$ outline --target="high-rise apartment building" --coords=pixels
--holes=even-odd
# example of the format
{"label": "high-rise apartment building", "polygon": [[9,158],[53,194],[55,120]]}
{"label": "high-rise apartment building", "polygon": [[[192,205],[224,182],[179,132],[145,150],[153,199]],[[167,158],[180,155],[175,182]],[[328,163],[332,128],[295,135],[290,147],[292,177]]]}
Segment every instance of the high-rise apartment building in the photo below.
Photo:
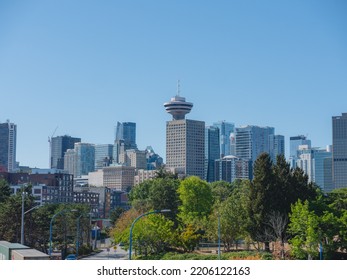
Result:
{"label": "high-rise apartment building", "polygon": [[262,127],[249,125],[242,127],[236,128],[236,157],[246,160],[250,161],[250,170],[249,168],[250,180],[253,176],[253,164],[260,154],[265,152],[270,154],[270,136],[274,134],[274,127]]}
{"label": "high-rise apartment building", "polygon": [[17,127],[14,123],[10,123],[9,119],[6,123],[0,123],[0,169],[4,169],[10,172],[14,171],[16,167],[16,145]]}
{"label": "high-rise apartment building", "polygon": [[136,123],[130,122],[122,122],[124,123],[117,122],[117,124],[115,128],[115,134],[114,149],[113,153],[114,163],[119,163],[121,162],[120,155],[122,153],[129,149],[137,149],[136,138]]}
{"label": "high-rise apartment building", "polygon": [[137,169],[145,169],[147,168],[147,164],[146,151],[142,151],[135,149],[130,149],[125,152],[125,163],[127,166],[131,166],[136,168]]}
{"label": "high-rise apartment building", "polygon": [[50,168],[55,168],[63,170],[65,169],[64,162],[64,156],[65,152],[69,149],[74,149],[74,144],[80,142],[81,142],[81,138],[77,138],[66,135],[62,136],[52,137],[50,140]]}
{"label": "high-rise apartment building", "polygon": [[64,157],[64,171],[65,171],[69,174],[75,174],[75,150],[73,149],[69,149],[65,152]]}
{"label": "high-rise apartment building", "polygon": [[334,188],[342,188],[347,187],[347,113],[342,113],[342,116],[332,116],[332,144],[333,148],[332,155],[332,160],[333,178]]}
{"label": "high-rise apartment building", "polygon": [[308,177],[309,182],[314,182],[315,180],[315,174],[314,163],[313,158],[314,160],[315,149],[313,149],[307,145],[300,145],[298,148],[298,158],[296,161],[296,167],[298,167],[304,171],[304,172]]}
{"label": "high-rise apartment building", "polygon": [[278,154],[279,155],[285,155],[285,137],[282,135],[270,135],[269,138],[269,140],[270,156],[273,163],[276,163]]}
{"label": "high-rise apartment building", "polygon": [[223,158],[223,157],[228,155],[232,155],[232,145],[231,141],[232,133],[234,133],[235,127],[234,123],[230,123],[225,121],[221,121],[213,123],[213,126],[218,127],[220,135],[219,134],[220,148],[220,154],[219,158]]}
{"label": "high-rise apartment building", "polygon": [[325,192],[329,192],[333,189],[332,168],[332,157],[331,146],[329,146],[325,149],[318,149],[315,154],[314,162],[315,170],[315,183]]}
{"label": "high-rise apartment building", "polygon": [[95,145],[93,144],[79,142],[74,144],[74,149],[69,149],[65,152],[64,159],[64,163],[65,169],[69,174],[73,174],[75,179],[84,175],[88,175],[89,172],[93,172],[95,169]]}
{"label": "high-rise apartment building", "polygon": [[248,179],[249,177],[249,169],[250,165],[248,160],[241,159],[231,155],[229,155],[215,161],[215,180],[217,181],[221,181],[221,180],[232,183],[233,182],[237,179]]}
{"label": "high-rise apartment building", "polygon": [[315,148],[310,147],[310,145],[299,145],[297,153],[298,158],[296,159],[295,166],[302,169],[308,177],[309,182],[313,182],[321,188],[324,192],[328,192],[332,190],[332,154],[329,148],[325,149]]}
{"label": "high-rise apartment building", "polygon": [[168,102],[164,104],[166,111],[172,115],[173,119],[166,124],[166,166],[171,169],[176,173],[188,176],[191,175],[197,176],[203,179],[204,177],[204,166],[205,158],[204,154],[205,150],[205,122],[201,121],[185,119],[185,115],[190,112],[193,105],[192,103],[186,101],[184,97],[183,97],[177,95]]}
{"label": "high-rise apartment building", "polygon": [[88,173],[94,171],[95,167],[95,146],[94,144],[86,143],[75,143],[75,148],[74,146],[75,154],[75,172],[74,177],[80,177],[83,175],[88,175]]}
{"label": "high-rise apartment building", "polygon": [[110,144],[99,144],[95,145],[95,170],[102,169],[102,168],[110,165],[113,161],[113,151],[114,145]]}
{"label": "high-rise apartment building", "polygon": [[215,180],[215,160],[220,158],[220,137],[219,128],[215,126],[207,126],[205,129],[205,164],[204,179],[208,182],[214,182]]}
{"label": "high-rise apartment building", "polygon": [[293,168],[295,168],[297,159],[299,158],[298,155],[299,146],[303,145],[307,145],[309,149],[310,147],[311,149],[311,140],[307,139],[307,137],[303,135],[300,135],[296,136],[290,137],[290,151],[289,156],[290,166]]}
{"label": "high-rise apartment building", "polygon": [[104,186],[107,187],[118,190],[123,191],[129,192],[134,185],[135,172],[135,168],[134,167],[126,166],[112,166],[108,167],[103,168],[103,174]]}

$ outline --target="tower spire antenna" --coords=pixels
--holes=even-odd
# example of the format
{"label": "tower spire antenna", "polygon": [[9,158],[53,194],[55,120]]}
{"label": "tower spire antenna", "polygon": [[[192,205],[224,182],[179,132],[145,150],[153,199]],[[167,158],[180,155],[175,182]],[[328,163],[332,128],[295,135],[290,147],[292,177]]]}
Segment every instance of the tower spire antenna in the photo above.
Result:
{"label": "tower spire antenna", "polygon": [[177,96],[180,96],[180,80],[177,80]]}

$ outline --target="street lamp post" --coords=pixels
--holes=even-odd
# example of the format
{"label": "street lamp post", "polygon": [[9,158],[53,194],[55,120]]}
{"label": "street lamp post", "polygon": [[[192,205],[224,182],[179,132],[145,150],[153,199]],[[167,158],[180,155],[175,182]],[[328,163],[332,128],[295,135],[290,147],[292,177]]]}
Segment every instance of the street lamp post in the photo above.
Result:
{"label": "street lamp post", "polygon": [[77,227],[76,242],[76,258],[78,257],[79,245],[79,240],[80,224],[80,218],[85,215],[87,215],[91,216],[91,213],[87,213],[89,214],[81,214],[77,219]]}
{"label": "street lamp post", "polygon": [[220,261],[221,257],[221,227],[220,218],[220,214],[218,214],[218,258]]}
{"label": "street lamp post", "polygon": [[164,209],[162,210],[156,210],[145,213],[137,217],[133,222],[130,229],[129,246],[129,260],[131,260],[132,252],[132,233],[135,223],[141,218],[148,215],[153,214],[164,213],[171,212],[171,210],[169,209]]}
{"label": "street lamp post", "polygon": [[27,193],[23,191],[22,192],[22,201],[21,218],[21,244],[25,245],[24,244],[24,207],[25,197]]}
{"label": "street lamp post", "polygon": [[43,205],[37,205],[24,212],[22,210],[22,216],[21,231],[21,244],[23,244],[23,246],[25,242],[24,235],[24,215],[42,206]]}
{"label": "street lamp post", "polygon": [[50,225],[49,242],[49,254],[51,257],[52,253],[52,230],[53,222],[55,218],[55,217],[68,211],[71,211],[74,212],[78,210],[74,209],[70,209],[72,210],[64,209],[59,212],[53,215],[52,219],[51,217]]}
{"label": "street lamp post", "polygon": [[78,257],[79,245],[79,231],[80,219],[83,215],[82,213],[77,219],[77,227],[76,242],[76,258]]}

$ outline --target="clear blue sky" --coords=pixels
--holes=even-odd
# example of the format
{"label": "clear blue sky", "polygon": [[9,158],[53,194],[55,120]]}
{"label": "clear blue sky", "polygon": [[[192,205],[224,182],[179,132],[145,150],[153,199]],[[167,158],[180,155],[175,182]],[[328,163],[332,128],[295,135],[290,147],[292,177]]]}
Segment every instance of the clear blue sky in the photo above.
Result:
{"label": "clear blue sky", "polygon": [[331,143],[331,117],[347,111],[347,0],[300,0],[276,1],[219,0],[213,1],[191,0],[93,1],[83,0],[38,1],[0,0],[0,123],[8,119],[17,124],[17,159],[21,165],[44,168],[48,166],[49,154],[48,138],[58,126],[55,136],[67,134],[95,144],[113,143],[115,122],[133,121],[137,123],[137,140],[140,150],[151,144],[155,151],[165,158],[165,124],[172,117],[164,111],[163,103],[176,94],[176,80],[181,79],[181,95],[195,104],[187,118],[206,121],[206,126],[220,120],[234,122],[236,126],[246,125],[273,126],[276,133],[286,136],[286,146],[289,147],[289,137],[301,134],[308,135],[314,146],[324,147]]}

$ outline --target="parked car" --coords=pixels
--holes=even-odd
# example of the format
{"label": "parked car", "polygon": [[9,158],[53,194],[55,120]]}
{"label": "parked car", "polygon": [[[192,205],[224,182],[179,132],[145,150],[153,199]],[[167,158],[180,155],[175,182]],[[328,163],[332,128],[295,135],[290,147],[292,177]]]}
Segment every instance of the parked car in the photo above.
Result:
{"label": "parked car", "polygon": [[68,256],[64,259],[67,260],[77,260],[77,258],[75,254],[71,254],[67,255]]}

